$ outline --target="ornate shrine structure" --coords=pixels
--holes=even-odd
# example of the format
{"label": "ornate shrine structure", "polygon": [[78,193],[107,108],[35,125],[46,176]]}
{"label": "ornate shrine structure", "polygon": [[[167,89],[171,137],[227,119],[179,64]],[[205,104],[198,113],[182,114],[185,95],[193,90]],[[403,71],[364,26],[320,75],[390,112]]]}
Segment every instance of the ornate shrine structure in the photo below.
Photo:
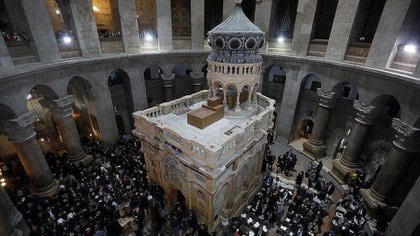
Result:
{"label": "ornate shrine structure", "polygon": [[133,132],[141,141],[150,183],[156,183],[164,188],[166,207],[170,209],[175,200],[178,189],[184,196],[187,207],[195,211],[200,222],[207,224],[210,230],[218,230],[222,218],[229,218],[238,214],[261,186],[262,176],[261,172],[267,131],[273,128],[273,116],[275,101],[256,92],[262,77],[262,58],[259,54],[259,49],[264,45],[264,33],[246,17],[239,3],[237,3],[232,13],[226,20],[209,32],[208,40],[212,51],[208,57],[208,72],[207,77],[209,90],[204,90],[133,114],[136,128]]}

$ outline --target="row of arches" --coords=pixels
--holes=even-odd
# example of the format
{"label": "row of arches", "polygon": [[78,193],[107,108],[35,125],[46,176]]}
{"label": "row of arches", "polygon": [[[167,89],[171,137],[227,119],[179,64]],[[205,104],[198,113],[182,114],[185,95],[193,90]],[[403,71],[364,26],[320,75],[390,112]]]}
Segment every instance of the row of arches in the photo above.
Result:
{"label": "row of arches", "polygon": [[[326,129],[325,144],[327,148],[327,156],[339,158],[343,151],[342,145],[347,142],[357,113],[353,106],[354,100],[361,100],[367,104],[375,107],[374,115],[375,119],[373,123],[361,158],[370,175],[373,175],[378,168],[384,163],[387,153],[390,149],[394,137],[393,133],[392,122],[392,118],[402,118],[403,112],[412,113],[417,114],[417,119],[412,125],[418,127],[420,118],[420,110],[403,110],[402,106],[397,98],[391,94],[378,94],[373,96],[370,94],[361,94],[358,83],[351,81],[338,81],[334,85],[330,79],[328,81],[314,73],[309,73],[301,79],[292,78],[284,69],[277,65],[273,65],[266,68],[263,79],[262,93],[276,100],[276,110],[279,114],[284,94],[291,95],[288,90],[297,88],[297,103],[290,133],[287,140],[292,143],[303,143],[302,139],[309,139],[316,123],[316,112],[318,108],[319,98],[317,94],[317,89],[322,89],[331,91],[335,93],[335,104],[331,109],[331,115],[330,120]],[[363,93],[370,88],[363,87]],[[414,114],[406,114],[406,118]]]}

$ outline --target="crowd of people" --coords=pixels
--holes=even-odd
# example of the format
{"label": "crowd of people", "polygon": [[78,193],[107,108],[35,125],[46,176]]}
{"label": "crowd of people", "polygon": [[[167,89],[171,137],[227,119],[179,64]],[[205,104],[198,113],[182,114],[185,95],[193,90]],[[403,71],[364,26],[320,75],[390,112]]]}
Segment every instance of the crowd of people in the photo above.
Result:
{"label": "crowd of people", "polygon": [[2,35],[5,41],[10,42],[23,42],[28,41],[31,39],[25,34],[27,33],[21,32],[7,32],[1,31]]}
{"label": "crowd of people", "polygon": [[190,235],[194,232],[198,232],[202,235],[209,235],[206,226],[198,224],[194,212],[186,208],[182,198],[178,201],[174,211],[167,213],[164,207],[164,191],[159,185],[148,183],[144,157],[140,150],[140,144],[133,136],[123,135],[115,144],[108,147],[103,146],[99,141],[83,140],[85,152],[93,157],[92,162],[85,166],[80,162],[76,164],[67,161],[65,153],[60,156],[51,152],[46,153],[46,159],[55,177],[59,182],[58,194],[48,197],[38,197],[31,195],[22,175],[24,172],[17,167],[12,167],[4,164],[7,170],[6,176],[10,184],[6,190],[14,201],[16,206],[23,216],[31,230],[31,235],[82,235],[86,236],[115,235],[159,235],[168,235],[167,232],[173,232],[176,236],[180,230],[185,235]]}

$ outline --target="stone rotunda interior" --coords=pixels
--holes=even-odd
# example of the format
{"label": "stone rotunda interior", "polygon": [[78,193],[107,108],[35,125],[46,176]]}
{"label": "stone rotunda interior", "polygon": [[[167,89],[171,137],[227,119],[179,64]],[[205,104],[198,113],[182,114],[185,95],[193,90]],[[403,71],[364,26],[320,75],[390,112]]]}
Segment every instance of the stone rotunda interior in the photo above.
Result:
{"label": "stone rotunda interior", "polygon": [[86,0],[0,0],[0,119],[0,235],[316,235],[420,235],[420,33],[420,0]]}

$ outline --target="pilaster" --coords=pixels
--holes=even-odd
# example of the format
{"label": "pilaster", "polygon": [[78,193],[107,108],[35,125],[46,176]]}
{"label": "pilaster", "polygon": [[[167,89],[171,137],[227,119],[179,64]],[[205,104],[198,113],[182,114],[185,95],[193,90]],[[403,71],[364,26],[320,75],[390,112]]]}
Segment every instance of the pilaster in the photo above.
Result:
{"label": "pilaster", "polygon": [[268,41],[269,29],[271,20],[271,16],[272,0],[264,0],[262,1],[256,1],[255,13],[255,17],[254,22],[264,33],[265,31],[266,38],[265,42],[263,46],[260,50],[262,52],[266,52],[268,47]]}
{"label": "pilaster", "polygon": [[43,62],[54,62],[62,58],[61,57],[57,43],[47,9],[46,5],[45,0],[21,0],[24,13],[27,20],[30,32],[33,39],[36,51],[40,61]]}
{"label": "pilaster", "polygon": [[315,18],[316,11],[318,0],[299,0],[297,9],[297,13],[295,23],[295,28],[293,33],[292,48],[292,53],[296,56],[301,56],[303,57],[307,55]]}
{"label": "pilaster", "polygon": [[389,62],[393,59],[391,55],[394,49],[397,45],[395,43],[402,27],[403,23],[411,2],[411,0],[402,0],[398,1],[386,1],[373,41],[372,41],[368,56],[366,61],[366,65],[368,66],[380,68],[386,68]]}
{"label": "pilaster", "polygon": [[204,29],[205,2],[204,0],[191,0],[191,48],[193,51],[196,50],[203,50],[204,48]]}
{"label": "pilaster", "polygon": [[193,89],[194,93],[197,92],[199,92],[201,89],[202,84],[204,80],[204,73],[202,72],[191,72],[190,75],[192,79]]}
{"label": "pilaster", "polygon": [[25,236],[30,234],[30,231],[21,214],[16,208],[4,189],[0,185],[0,200],[1,198],[0,205],[0,235],[7,235],[18,236],[23,235]]}
{"label": "pilaster", "polygon": [[122,34],[122,38],[124,49],[126,53],[139,53],[140,47],[139,31],[138,27],[137,16],[136,0],[118,0],[118,9]]}
{"label": "pilaster", "polygon": [[14,64],[11,57],[9,53],[9,51],[3,37],[1,35],[0,40],[0,70],[2,70],[10,68],[14,66]]}
{"label": "pilaster", "polygon": [[156,12],[157,22],[157,29],[158,37],[159,51],[172,51],[173,49],[172,23],[171,2],[170,0],[156,0],[156,8],[157,14]]}
{"label": "pilaster", "polygon": [[350,38],[353,27],[358,10],[359,6],[360,0],[339,0],[338,3],[332,28],[325,55],[325,59],[330,60],[340,61],[344,60],[348,47],[350,43]]}

